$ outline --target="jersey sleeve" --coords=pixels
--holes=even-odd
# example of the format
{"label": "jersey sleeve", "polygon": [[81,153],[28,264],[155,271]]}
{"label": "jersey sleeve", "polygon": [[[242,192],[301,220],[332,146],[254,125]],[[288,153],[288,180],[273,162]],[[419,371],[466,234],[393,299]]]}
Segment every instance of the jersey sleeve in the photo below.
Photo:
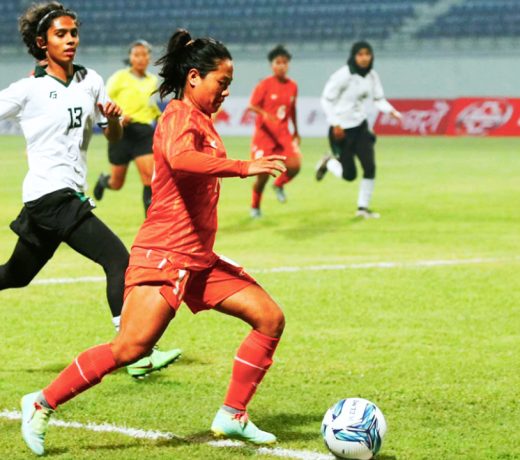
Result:
{"label": "jersey sleeve", "polygon": [[376,72],[372,71],[373,90],[373,94],[374,104],[378,110],[384,113],[389,113],[396,109],[388,102],[384,95],[383,89],[380,78]]}
{"label": "jersey sleeve", "polygon": [[265,80],[259,83],[255,88],[252,94],[250,101],[250,105],[261,107],[263,107],[263,104],[266,92],[266,85]]}
{"label": "jersey sleeve", "polygon": [[98,104],[105,105],[110,100],[107,93],[103,80],[101,76],[94,72],[95,78],[94,90],[95,98],[94,105],[95,103],[95,117],[94,122],[100,127],[105,129],[108,125],[108,121],[98,108]]}
{"label": "jersey sleeve", "polygon": [[0,119],[15,118],[22,110],[25,104],[27,93],[27,88],[26,81],[29,79],[25,79],[17,82],[13,83],[7,88],[1,91],[0,92]]}
{"label": "jersey sleeve", "polygon": [[336,126],[340,124],[340,120],[336,116],[335,111],[335,107],[341,95],[345,90],[347,88],[350,75],[350,73],[345,66],[334,73],[328,80],[325,86],[320,100],[322,108],[326,116],[329,125]]}
{"label": "jersey sleeve", "polygon": [[220,177],[247,177],[247,162],[245,161],[216,157],[200,151],[203,142],[204,134],[198,128],[192,117],[185,116],[181,113],[175,113],[170,116],[161,120],[163,130],[162,135],[165,140],[164,153],[168,163],[174,172],[176,171]]}

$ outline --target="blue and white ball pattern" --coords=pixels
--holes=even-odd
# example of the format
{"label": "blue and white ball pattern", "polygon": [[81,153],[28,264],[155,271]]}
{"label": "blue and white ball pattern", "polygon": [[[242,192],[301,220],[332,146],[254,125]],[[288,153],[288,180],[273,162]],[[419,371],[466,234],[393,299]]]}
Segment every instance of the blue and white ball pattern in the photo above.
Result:
{"label": "blue and white ball pattern", "polygon": [[384,416],[380,410],[374,403],[362,398],[348,398],[339,401],[327,411],[323,419],[321,430],[325,444],[332,453],[339,458],[363,460],[370,460],[381,448],[383,439],[387,428]]}

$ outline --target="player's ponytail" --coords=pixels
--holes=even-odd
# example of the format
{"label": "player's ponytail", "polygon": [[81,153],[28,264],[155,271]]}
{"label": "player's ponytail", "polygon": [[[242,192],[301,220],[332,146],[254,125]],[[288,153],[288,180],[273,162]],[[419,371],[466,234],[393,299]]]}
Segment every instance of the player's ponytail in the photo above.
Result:
{"label": "player's ponytail", "polygon": [[203,79],[210,72],[216,70],[221,60],[232,59],[231,55],[227,49],[222,43],[211,38],[199,38],[193,39],[188,31],[183,29],[178,29],[171,37],[167,45],[166,53],[157,61],[157,65],[162,65],[159,75],[164,79],[159,88],[159,92],[162,99],[172,92],[175,99],[181,99],[190,69],[196,69]]}
{"label": "player's ponytail", "polygon": [[45,50],[41,49],[37,44],[36,37],[44,37],[46,40],[47,32],[51,25],[53,20],[59,17],[65,16],[69,16],[77,22],[77,13],[67,9],[61,4],[55,1],[45,3],[33,4],[27,9],[19,19],[19,29],[23,41],[27,47],[29,53],[38,60],[46,59]]}

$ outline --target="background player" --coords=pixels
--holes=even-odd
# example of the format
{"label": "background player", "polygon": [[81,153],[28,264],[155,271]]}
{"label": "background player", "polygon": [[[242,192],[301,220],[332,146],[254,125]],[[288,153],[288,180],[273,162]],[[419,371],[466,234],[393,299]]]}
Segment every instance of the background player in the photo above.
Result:
{"label": "background player", "polygon": [[367,120],[368,114],[368,104],[373,103],[379,111],[392,114],[395,118],[400,119],[401,115],[384,97],[383,89],[378,74],[373,69],[374,57],[372,47],[368,42],[362,41],[353,44],[347,64],[334,73],[327,82],[322,94],[321,103],[329,124],[329,142],[334,156],[327,155],[317,164],[316,179],[321,180],[327,171],[331,171],[336,176],[352,182],[357,174],[354,156],[357,156],[363,169],[363,178],[360,185],[356,216],[367,218],[380,218],[379,214],[370,210],[369,206],[374,187],[376,171],[374,146],[376,138],[374,133],[370,131]]}
{"label": "background player", "polygon": [[[102,266],[107,278],[107,296],[115,327],[119,328],[124,286],[124,273],[128,263],[128,252],[119,238],[91,212],[95,205],[84,193],[86,186],[86,152],[92,132],[91,126],[96,122],[101,126],[107,139],[116,140],[121,134],[120,116],[122,109],[107,99],[102,79],[96,72],[72,63],[80,40],[76,14],[55,2],[31,6],[20,18],[20,31],[30,54],[40,61],[46,59],[47,67],[36,66],[34,76],[19,80],[0,92],[0,118],[16,118],[20,123],[26,140],[29,169],[23,184],[23,207],[19,215],[11,224],[11,228],[19,237],[10,259],[0,267],[0,290],[28,285],[53,255],[61,242],[65,242],[76,251]],[[180,349],[170,352],[155,352],[153,364],[149,357],[127,370],[137,377],[165,366],[180,356]]]}
{"label": "background player", "polygon": [[109,160],[112,166],[110,174],[100,174],[94,189],[94,197],[98,200],[103,199],[104,189],[119,190],[123,187],[130,161],[134,160],[143,184],[143,202],[146,213],[151,201],[151,190],[150,186],[153,169],[153,157],[152,148],[154,129],[154,125],[160,113],[157,101],[153,94],[157,90],[158,84],[158,78],[147,71],[150,60],[151,47],[145,40],[137,40],[130,45],[128,62],[130,67],[117,71],[107,80],[107,91],[110,98],[122,108],[124,129],[122,138],[118,141],[109,143]]}
{"label": "background player", "polygon": [[246,407],[271,364],[273,355],[284,327],[284,317],[280,308],[262,288],[240,267],[218,257],[213,251],[217,225],[216,207],[220,189],[220,177],[245,176],[283,172],[286,168],[276,161],[284,158],[276,156],[249,161],[227,159],[223,143],[212,124],[211,115],[215,113],[228,95],[233,73],[231,56],[223,44],[211,39],[192,39],[187,31],[179,30],[171,37],[165,55],[161,58],[163,83],[160,88],[161,97],[173,93],[175,98],[168,105],[159,122],[154,140],[155,175],[152,183],[153,195],[152,205],[132,247],[130,264],[126,274],[125,304],[120,332],[113,342],[94,347],[84,352],[43,391],[26,395],[22,400],[23,413],[22,434],[29,447],[37,454],[44,454],[44,437],[49,418],[56,407],[96,384],[109,372],[145,354],[164,332],[183,300],[194,313],[210,308],[241,319],[253,327],[236,354],[230,386],[223,407],[217,412],[211,428],[215,434],[240,438],[257,443],[271,443],[277,439],[274,435],[260,430],[247,418]]}
{"label": "background player", "polygon": [[[249,109],[257,114],[255,129],[252,141],[251,158],[256,159],[276,154],[285,156],[286,171],[275,180],[273,187],[278,200],[282,203],[286,203],[286,195],[283,187],[298,174],[301,166],[301,154],[298,147],[300,140],[297,127],[296,110],[297,86],[295,82],[287,77],[291,55],[282,45],[278,45],[268,53],[268,59],[271,64],[273,75],[262,80],[254,90],[250,102]],[[257,218],[261,216],[260,206],[263,192],[269,177],[268,173],[257,176],[253,187],[250,217]],[[293,125],[293,134],[289,129],[289,119]]]}

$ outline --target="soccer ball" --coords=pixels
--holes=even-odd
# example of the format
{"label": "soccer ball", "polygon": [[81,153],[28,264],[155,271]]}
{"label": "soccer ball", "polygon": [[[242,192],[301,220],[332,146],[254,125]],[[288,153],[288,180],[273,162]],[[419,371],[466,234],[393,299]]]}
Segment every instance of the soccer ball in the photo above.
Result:
{"label": "soccer ball", "polygon": [[373,403],[363,398],[349,398],[340,400],[327,411],[322,421],[321,430],[325,444],[330,451],[339,458],[363,460],[371,459],[380,450],[386,430],[386,422],[381,410]]}

